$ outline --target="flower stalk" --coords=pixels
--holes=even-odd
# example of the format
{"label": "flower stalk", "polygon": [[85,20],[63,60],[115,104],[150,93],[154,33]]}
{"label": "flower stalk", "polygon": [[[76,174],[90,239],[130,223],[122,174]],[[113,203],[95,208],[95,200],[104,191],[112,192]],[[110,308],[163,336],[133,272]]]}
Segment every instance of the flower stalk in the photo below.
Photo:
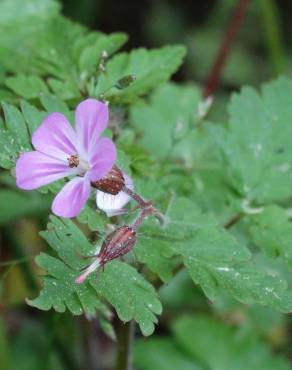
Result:
{"label": "flower stalk", "polygon": [[[138,202],[138,206],[142,208],[137,217],[131,225],[124,225],[119,227],[106,237],[99,252],[95,257],[94,262],[87,267],[81,275],[76,278],[75,282],[79,284],[83,283],[90,274],[107,263],[128,253],[134,248],[137,240],[137,231],[146,217],[153,215],[163,224],[165,219],[163,215],[154,207],[152,201],[146,201],[139,195],[132,190],[124,186],[123,186],[122,190]],[[110,188],[112,188],[112,184],[110,184]],[[106,187],[102,190],[106,191]]]}
{"label": "flower stalk", "polygon": [[122,190],[127,194],[134,200],[137,202],[142,211],[138,217],[143,217],[143,219],[147,216],[151,214],[155,216],[159,221],[161,225],[163,225],[165,221],[165,219],[164,215],[159,212],[153,205],[153,202],[144,200],[141,196],[132,190],[124,186]]}
{"label": "flower stalk", "polygon": [[117,320],[116,330],[117,334],[117,350],[116,359],[115,370],[133,370],[132,350],[134,339],[135,326],[135,322],[132,321],[125,323],[119,320]]}
{"label": "flower stalk", "polygon": [[217,55],[208,77],[203,94],[205,98],[213,95],[216,90],[218,86],[221,74],[228,58],[232,50],[232,47],[237,36],[241,25],[247,11],[250,0],[238,0],[232,15],[230,22],[227,27],[223,36]]}

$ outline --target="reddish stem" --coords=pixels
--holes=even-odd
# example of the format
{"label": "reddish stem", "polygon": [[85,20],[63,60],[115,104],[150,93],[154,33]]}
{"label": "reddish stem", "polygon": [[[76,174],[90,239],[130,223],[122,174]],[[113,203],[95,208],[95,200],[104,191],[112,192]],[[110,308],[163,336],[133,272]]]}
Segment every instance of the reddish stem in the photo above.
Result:
{"label": "reddish stem", "polygon": [[[154,207],[152,201],[148,201],[144,200],[141,196],[132,190],[125,186],[121,189],[127,194],[138,203],[139,207],[143,210],[146,210],[146,212],[141,212],[139,218],[142,214],[142,219],[143,219],[150,214],[154,215],[159,221],[163,226],[165,219],[163,215]],[[140,226],[141,222],[139,220],[139,225],[137,226]]]}
{"label": "reddish stem", "polygon": [[209,97],[207,96],[213,95],[214,91],[217,89],[222,71],[228,57],[231,51],[232,45],[237,35],[248,7],[250,0],[239,0],[234,10],[229,23],[224,34],[218,51],[217,56],[209,74],[205,87],[204,93],[204,97]]}

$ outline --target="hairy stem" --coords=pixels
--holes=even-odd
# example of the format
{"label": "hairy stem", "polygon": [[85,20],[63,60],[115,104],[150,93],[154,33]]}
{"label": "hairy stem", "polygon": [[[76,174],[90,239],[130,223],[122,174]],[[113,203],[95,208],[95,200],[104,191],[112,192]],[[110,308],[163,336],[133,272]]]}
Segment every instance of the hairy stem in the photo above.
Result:
{"label": "hairy stem", "polygon": [[132,361],[132,350],[134,339],[134,335],[135,325],[134,320],[126,323],[121,322],[123,321],[118,320],[116,329],[117,333],[117,350],[115,370],[133,370]]}
{"label": "hairy stem", "polygon": [[140,207],[143,208],[147,207],[149,204],[149,202],[145,201],[140,195],[136,193],[132,190],[125,186],[124,186],[122,190],[126,193],[133,199],[137,202]]}
{"label": "hairy stem", "polygon": [[132,229],[136,231],[140,226],[144,220],[148,215],[155,214],[155,210],[156,211],[153,207],[147,207],[149,208],[142,209],[142,210],[132,225],[131,224]]}
{"label": "hairy stem", "polygon": [[[141,196],[132,190],[124,186],[122,190],[126,193],[134,200],[138,203],[139,207],[146,211],[145,213],[141,212],[140,216],[142,216],[142,221],[147,215],[151,214],[155,216],[157,218],[161,225],[163,225],[165,221],[165,217],[154,207],[152,201],[148,201],[144,200]],[[141,225],[141,221],[138,226],[137,227]]]}
{"label": "hairy stem", "polygon": [[219,80],[223,69],[227,59],[232,49],[233,44],[240,28],[242,21],[246,13],[247,8],[249,4],[250,0],[238,0],[237,4],[232,15],[230,22],[227,27],[225,32],[214,63],[208,76],[204,92],[204,96],[206,97],[210,96],[214,93],[218,86]]}

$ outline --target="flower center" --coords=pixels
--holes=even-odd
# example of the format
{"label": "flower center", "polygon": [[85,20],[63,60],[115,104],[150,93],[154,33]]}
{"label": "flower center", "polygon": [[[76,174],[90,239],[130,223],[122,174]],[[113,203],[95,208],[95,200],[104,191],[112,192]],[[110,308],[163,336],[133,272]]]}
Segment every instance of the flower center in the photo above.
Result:
{"label": "flower center", "polygon": [[81,159],[77,154],[74,154],[67,158],[67,159],[69,167],[72,168],[77,167],[81,175],[82,174],[83,174],[90,170],[90,166],[89,163]]}
{"label": "flower center", "polygon": [[70,168],[78,167],[79,163],[79,158],[77,154],[74,154],[67,158],[68,162]]}

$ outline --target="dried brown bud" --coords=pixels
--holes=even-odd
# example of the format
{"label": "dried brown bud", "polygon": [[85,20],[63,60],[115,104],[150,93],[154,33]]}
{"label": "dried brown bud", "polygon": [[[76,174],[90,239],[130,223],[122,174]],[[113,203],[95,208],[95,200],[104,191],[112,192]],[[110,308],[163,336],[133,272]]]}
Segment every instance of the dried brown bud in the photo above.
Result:
{"label": "dried brown bud", "polygon": [[103,243],[101,249],[99,253],[98,258],[100,258],[100,264],[101,266],[105,265],[108,261],[112,260],[128,253],[134,246],[136,242],[136,232],[129,226],[125,225],[120,227],[110,234]]}
{"label": "dried brown bud", "polygon": [[101,191],[114,195],[118,194],[121,191],[125,184],[125,180],[121,170],[115,165],[114,165],[110,172],[108,172],[106,176],[105,176],[101,179],[95,182],[91,182],[91,185]]}

